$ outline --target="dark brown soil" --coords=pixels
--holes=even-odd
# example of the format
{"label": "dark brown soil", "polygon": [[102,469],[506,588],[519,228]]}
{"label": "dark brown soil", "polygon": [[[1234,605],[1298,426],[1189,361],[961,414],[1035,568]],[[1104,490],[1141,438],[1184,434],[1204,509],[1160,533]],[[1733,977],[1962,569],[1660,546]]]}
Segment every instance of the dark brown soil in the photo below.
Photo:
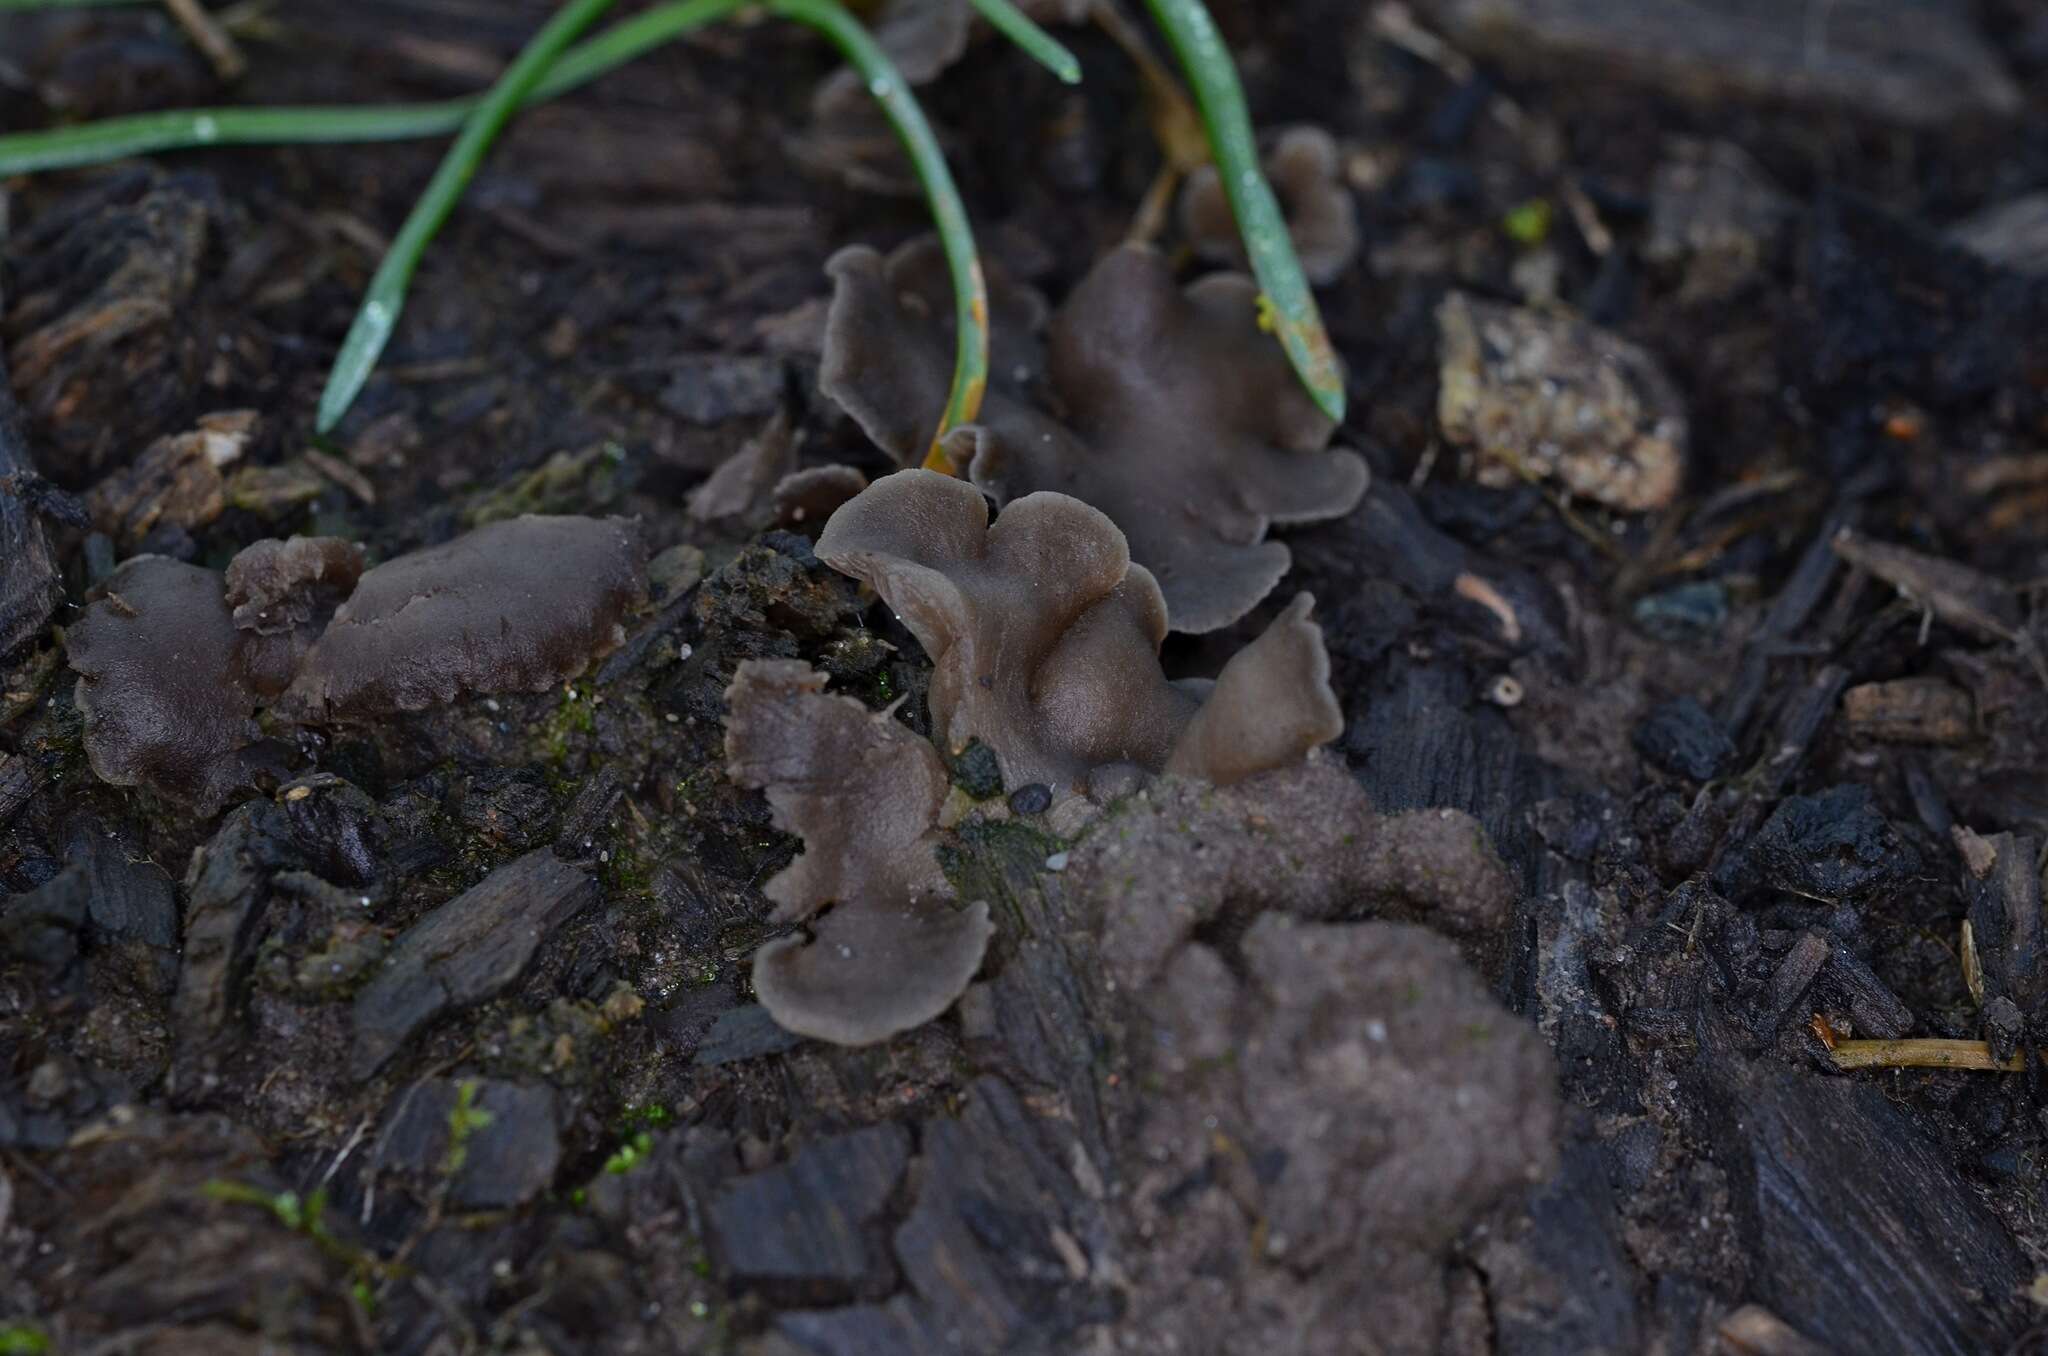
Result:
{"label": "dark brown soil", "polygon": [[[2026,95],[2002,112],[1899,83],[1886,103],[1715,72],[1673,88],[1669,65],[1468,34],[1455,0],[1412,6],[1451,52],[1428,61],[1353,4],[1216,2],[1262,126],[1313,120],[1340,138],[1364,249],[1322,297],[1375,485],[1349,517],[1284,534],[1296,567],[1263,607],[1226,633],[1169,643],[1171,672],[1209,675],[1301,588],[1314,591],[1348,725],[1333,749],[1380,816],[1440,807],[1470,814],[1515,885],[1509,910],[1429,896],[1500,871],[1458,819],[1364,899],[1266,919],[1249,840],[1229,839],[1230,879],[1143,1004],[1102,926],[1113,871],[1022,802],[963,824],[940,855],[963,898],[990,899],[998,931],[981,981],[941,1020],[866,1050],[799,1041],[752,1001],[748,958],[772,932],[758,887],[797,847],[724,771],[723,690],[743,658],[798,657],[924,732],[925,656],[797,533],[689,516],[690,490],[782,414],[806,464],[891,469],[815,387],[831,251],[923,231],[920,201],[861,192],[811,154],[810,93],[836,63],[810,34],[767,23],[717,28],[518,120],[425,260],[393,346],[334,441],[311,439],[311,410],[359,294],[442,144],[198,152],[0,185],[0,542],[0,1067],[0,1352],[1795,1352],[1720,1336],[1746,1304],[1831,1352],[2017,1352],[2048,1339],[2029,1289],[2048,1243],[2042,1072],[1837,1071],[1820,1036],[2044,1039],[2037,855],[2048,832],[2048,706],[2036,605],[2048,568],[2048,281],[1968,253],[1946,229],[2048,182],[2048,19],[2027,0],[1952,6]],[[92,776],[60,635],[119,558],[153,551],[217,569],[252,540],[301,532],[360,540],[374,562],[525,511],[638,516],[657,558],[653,603],[599,668],[552,693],[472,699],[369,727],[272,728],[264,784],[215,817]],[[541,0],[368,0],[278,8],[244,34],[252,69],[231,91],[155,9],[0,19],[0,129],[191,103],[429,100],[477,89],[551,11]],[[1621,517],[1533,484],[1487,489],[1439,429],[1436,305],[1451,290],[1576,313],[1641,345],[1668,371],[1690,420],[1690,468],[1672,508]],[[1072,30],[1088,82],[1068,91],[1006,46],[982,41],[926,92],[989,258],[1057,299],[1124,233],[1159,161],[1128,59],[1094,29]],[[1839,528],[1972,569],[2018,624],[2003,631],[1836,557]],[[1685,139],[1739,146],[1776,194],[1763,213],[1669,212]],[[1270,812],[1235,802],[1111,819],[1174,869]],[[222,484],[143,452],[213,412],[250,408],[261,424]],[[1348,882],[1311,845],[1332,806],[1291,788],[1272,871]],[[1382,1009],[1404,1013],[1370,1077],[1321,1047]],[[2019,857],[1974,871],[1959,826]],[[1207,1059],[1165,1060],[1161,1031],[1218,1045]],[[1981,996],[1963,975],[1966,917],[1984,970]]]}

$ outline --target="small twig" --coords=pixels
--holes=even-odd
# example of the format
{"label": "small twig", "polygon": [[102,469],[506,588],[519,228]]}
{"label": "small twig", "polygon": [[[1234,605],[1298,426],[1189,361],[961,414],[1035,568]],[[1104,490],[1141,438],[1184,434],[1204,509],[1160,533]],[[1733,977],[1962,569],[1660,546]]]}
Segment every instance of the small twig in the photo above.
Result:
{"label": "small twig", "polygon": [[1175,192],[1183,175],[1169,158],[1161,164],[1132,219],[1126,238],[1131,243],[1152,245],[1165,229]]}
{"label": "small twig", "polygon": [[1437,67],[1456,83],[1465,84],[1476,72],[1471,61],[1436,35],[1423,28],[1406,5],[1395,0],[1389,0],[1374,7],[1371,17],[1372,28],[1376,36]]}
{"label": "small twig", "polygon": [[163,5],[192,41],[213,66],[222,80],[231,82],[240,78],[247,70],[247,61],[237,43],[196,0],[162,0]]}
{"label": "small twig", "polygon": [[1988,1043],[1980,1040],[1915,1038],[1892,1040],[1845,1040],[1835,1042],[1830,1053],[1838,1067],[1845,1070],[1872,1068],[1928,1068],[2007,1072],[2021,1072],[2024,1066],[2020,1055],[2001,1062],[1992,1057]]}
{"label": "small twig", "polygon": [[1155,56],[1141,33],[1111,0],[1097,0],[1090,12],[1097,25],[1126,55],[1138,73],[1149,124],[1164,158],[1134,217],[1126,238],[1140,243],[1151,243],[1164,231],[1176,191],[1185,175],[1210,161],[1210,151],[1197,110],[1171,71]]}
{"label": "small twig", "polygon": [[1613,248],[1613,238],[1600,216],[1597,208],[1585,192],[1576,182],[1566,179],[1559,186],[1559,192],[1590,251],[1603,259]]}

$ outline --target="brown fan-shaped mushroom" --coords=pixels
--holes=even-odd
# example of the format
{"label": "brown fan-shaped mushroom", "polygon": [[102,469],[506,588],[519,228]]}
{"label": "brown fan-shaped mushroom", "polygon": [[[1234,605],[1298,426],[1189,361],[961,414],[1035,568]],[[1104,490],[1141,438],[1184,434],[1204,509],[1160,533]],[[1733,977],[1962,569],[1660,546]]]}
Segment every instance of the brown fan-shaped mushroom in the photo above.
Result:
{"label": "brown fan-shaped mushroom", "polygon": [[[1280,201],[1303,272],[1314,285],[1334,282],[1354,260],[1360,240],[1355,206],[1341,181],[1337,142],[1322,128],[1301,124],[1282,131],[1262,158],[1264,172]],[[1198,255],[1211,262],[1243,267],[1247,261],[1238,227],[1216,168],[1204,165],[1191,172],[1182,190],[1179,207],[1183,232]]]}
{"label": "brown fan-shaped mushroom", "polygon": [[[1315,521],[1349,511],[1369,478],[1363,461],[1348,450],[1322,454],[1333,428],[1294,379],[1282,349],[1258,324],[1256,285],[1240,275],[1213,275],[1182,291],[1155,251],[1126,245],[1100,261],[1053,318],[1048,351],[1049,379],[1064,412],[1057,421],[1000,384],[992,384],[978,423],[954,431],[946,449],[977,485],[1001,503],[1046,489],[1073,496],[1106,513],[1129,540],[1131,556],[1155,576],[1175,631],[1207,632],[1239,618],[1269,592],[1291,563],[1286,547],[1263,539],[1270,524]],[[943,409],[953,364],[945,326],[919,293],[902,287],[900,261],[852,247],[827,265],[836,282],[820,384],[899,462],[917,463]]]}
{"label": "brown fan-shaped mushroom", "polygon": [[359,720],[453,701],[466,694],[544,690],[572,676],[624,641],[624,618],[647,598],[646,553],[638,526],[631,519],[527,516],[490,524],[440,546],[400,556],[364,573],[278,703],[280,712],[298,720]]}
{"label": "brown fan-shaped mushroom", "polygon": [[845,1045],[865,1045],[932,1020],[955,1001],[978,969],[992,930],[985,902],[958,908],[933,852],[934,822],[948,789],[947,773],[931,746],[884,713],[871,712],[852,698],[823,695],[825,676],[797,660],[743,661],[727,693],[726,752],[734,781],[766,792],[777,826],[804,838],[805,852],[766,884],[764,893],[778,906],[772,920],[783,924],[810,920],[811,940],[791,936],[762,945],[754,958],[753,985],[770,1014],[787,1030]]}
{"label": "brown fan-shaped mushroom", "polygon": [[65,635],[68,657],[79,678],[75,698],[85,720],[85,748],[93,770],[103,781],[122,786],[141,785],[194,804],[210,815],[248,776],[244,752],[261,734],[252,717],[259,697],[239,663],[240,633],[235,626],[218,573],[158,556],[139,556],[124,563],[108,582],[106,592]]}
{"label": "brown fan-shaped mushroom", "polygon": [[1103,513],[1069,496],[1039,492],[1014,501],[990,527],[986,501],[971,485],[933,472],[915,469],[882,478],[835,513],[817,544],[819,558],[874,587],[920,641],[935,666],[928,697],[936,738],[957,750],[976,737],[995,751],[1009,785],[1039,782],[1072,791],[1117,768],[1168,769],[1222,783],[1293,760],[1342,731],[1319,629],[1307,620],[1311,600],[1303,594],[1251,645],[1234,657],[1203,696],[1167,680],[1157,658],[1167,627],[1164,599],[1150,573],[1132,562],[1122,534]]}

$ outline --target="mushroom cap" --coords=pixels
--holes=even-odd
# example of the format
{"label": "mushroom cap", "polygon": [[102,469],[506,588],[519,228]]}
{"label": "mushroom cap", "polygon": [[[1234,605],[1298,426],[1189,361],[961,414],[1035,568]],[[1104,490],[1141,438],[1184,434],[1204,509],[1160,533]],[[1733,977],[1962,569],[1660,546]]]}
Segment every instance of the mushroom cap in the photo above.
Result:
{"label": "mushroom cap", "polygon": [[794,1033],[849,1047],[873,1044],[937,1018],[953,1005],[977,973],[994,930],[987,903],[979,900],[962,908],[927,901],[890,909],[836,910],[813,923],[811,941],[792,936],[769,941],[756,952],[751,978],[758,997],[779,1025]]}
{"label": "mushroom cap", "polygon": [[269,635],[284,634],[311,621],[327,600],[344,597],[353,589],[364,571],[365,555],[362,545],[339,538],[294,536],[286,540],[264,539],[251,544],[235,556],[225,571],[226,597],[237,628]]}
{"label": "mushroom cap", "polygon": [[[1262,168],[1282,206],[1297,256],[1308,281],[1319,286],[1335,282],[1355,259],[1361,238],[1355,207],[1340,178],[1341,165],[1337,142],[1326,130],[1312,125],[1294,125],[1279,132],[1262,158]],[[1218,172],[1211,164],[1192,170],[1182,189],[1179,206],[1183,233],[1198,255],[1212,262],[1244,267],[1247,255]]]}
{"label": "mushroom cap", "polygon": [[638,524],[630,519],[527,515],[478,528],[445,544],[395,558],[367,571],[311,650],[278,708],[297,719],[360,720],[452,702],[465,695],[513,691],[541,692],[575,675],[624,641],[624,619],[647,599],[646,552]]}
{"label": "mushroom cap", "polygon": [[778,924],[813,920],[810,939],[793,936],[770,941],[756,952],[752,974],[757,993],[778,1024],[791,1031],[848,1046],[872,1043],[931,1020],[952,1004],[978,970],[993,929],[985,902],[958,908],[933,851],[935,818],[949,788],[946,770],[929,743],[896,722],[889,711],[873,712],[851,698],[824,694],[825,675],[795,660],[751,660],[741,663],[727,692],[726,748],[730,775],[737,784],[765,790],[776,826],[803,838],[805,851],[764,886]]}
{"label": "mushroom cap", "polygon": [[1336,739],[1344,730],[1343,714],[1329,683],[1330,665],[1320,627],[1310,621],[1313,597],[1303,591],[1260,636],[1228,661],[1201,705],[1180,736],[1166,765],[1167,772],[1195,776],[1221,786],[1297,760],[1309,749]]}
{"label": "mushroom cap", "polygon": [[85,720],[84,742],[90,764],[100,779],[119,786],[144,786],[194,804],[209,815],[248,779],[249,766],[242,752],[261,735],[252,717],[259,700],[240,662],[238,633],[224,597],[220,574],[159,556],[145,555],[127,560],[109,580],[105,594],[64,635],[70,664],[79,675],[75,698]]}
{"label": "mushroom cap", "polygon": [[1013,501],[990,526],[986,501],[970,484],[933,472],[913,469],[882,478],[835,513],[816,543],[820,559],[874,587],[923,646],[935,666],[927,698],[937,739],[955,752],[977,737],[995,752],[1009,785],[1040,783],[1069,792],[1083,789],[1093,771],[1131,763],[1153,772],[1169,768],[1226,782],[1294,759],[1342,731],[1341,715],[1328,686],[1328,662],[1304,594],[1263,637],[1233,659],[1205,698],[1167,679],[1157,657],[1168,627],[1164,597],[1149,571],[1132,563],[1123,536],[1105,514],[1069,496],[1041,491]]}
{"label": "mushroom cap", "polygon": [[[1045,490],[1070,495],[1104,512],[1126,536],[1131,557],[1154,575],[1175,631],[1214,630],[1244,615],[1276,584],[1291,560],[1284,545],[1264,540],[1269,525],[1320,520],[1350,511],[1370,478],[1363,460],[1348,451],[1322,452],[1334,428],[1294,378],[1282,348],[1258,326],[1257,285],[1240,275],[1214,275],[1182,291],[1156,251],[1127,245],[1105,256],[1053,317],[1046,356],[1048,379],[1063,412],[1057,420],[1001,381],[992,382],[977,423],[953,431],[944,448],[978,487],[1002,504]],[[845,249],[827,266],[835,281],[820,386],[899,462],[919,462],[942,411],[951,379],[950,305],[935,305],[916,259]],[[1014,344],[997,313],[997,344]]]}

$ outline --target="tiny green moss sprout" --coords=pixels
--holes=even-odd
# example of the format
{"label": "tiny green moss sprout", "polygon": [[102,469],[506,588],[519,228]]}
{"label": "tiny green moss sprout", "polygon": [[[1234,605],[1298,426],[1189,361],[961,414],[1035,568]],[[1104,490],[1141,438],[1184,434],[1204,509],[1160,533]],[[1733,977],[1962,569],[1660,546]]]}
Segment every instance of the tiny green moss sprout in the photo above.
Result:
{"label": "tiny green moss sprout", "polygon": [[[347,1267],[350,1274],[350,1293],[366,1314],[375,1312],[377,1286],[394,1270],[372,1254],[339,1238],[330,1227],[326,1215],[327,1198],[324,1188],[317,1188],[303,1197],[295,1190],[270,1191],[231,1179],[211,1179],[201,1189],[208,1199],[267,1210],[284,1228],[310,1238],[323,1253]],[[0,1345],[0,1356],[9,1349]]]}
{"label": "tiny green moss sprout", "polygon": [[1524,202],[1509,210],[1502,219],[1502,226],[1507,235],[1518,244],[1530,248],[1542,245],[1550,233],[1554,211],[1548,199],[1536,198]]}
{"label": "tiny green moss sprout", "polygon": [[231,1203],[250,1205],[266,1209],[287,1229],[318,1237],[325,1233],[324,1217],[325,1194],[317,1190],[306,1198],[291,1189],[271,1193],[249,1184],[225,1179],[212,1179],[205,1184],[203,1192],[210,1199]]}
{"label": "tiny green moss sprout", "polygon": [[653,1147],[652,1132],[641,1130],[633,1134],[610,1155],[603,1166],[603,1172],[613,1175],[624,1175],[638,1166],[651,1154]]}
{"label": "tiny green moss sprout", "polygon": [[470,1141],[475,1134],[495,1122],[495,1113],[476,1105],[480,1086],[477,1079],[466,1079],[458,1085],[456,1099],[447,1116],[448,1144],[441,1167],[443,1178],[454,1178],[466,1164]]}
{"label": "tiny green moss sprout", "polygon": [[[51,1350],[50,1340],[45,1332],[35,1323],[23,1320],[17,1320],[0,1325],[0,1356],[38,1356]],[[0,8],[5,8],[4,3],[0,3]]]}

